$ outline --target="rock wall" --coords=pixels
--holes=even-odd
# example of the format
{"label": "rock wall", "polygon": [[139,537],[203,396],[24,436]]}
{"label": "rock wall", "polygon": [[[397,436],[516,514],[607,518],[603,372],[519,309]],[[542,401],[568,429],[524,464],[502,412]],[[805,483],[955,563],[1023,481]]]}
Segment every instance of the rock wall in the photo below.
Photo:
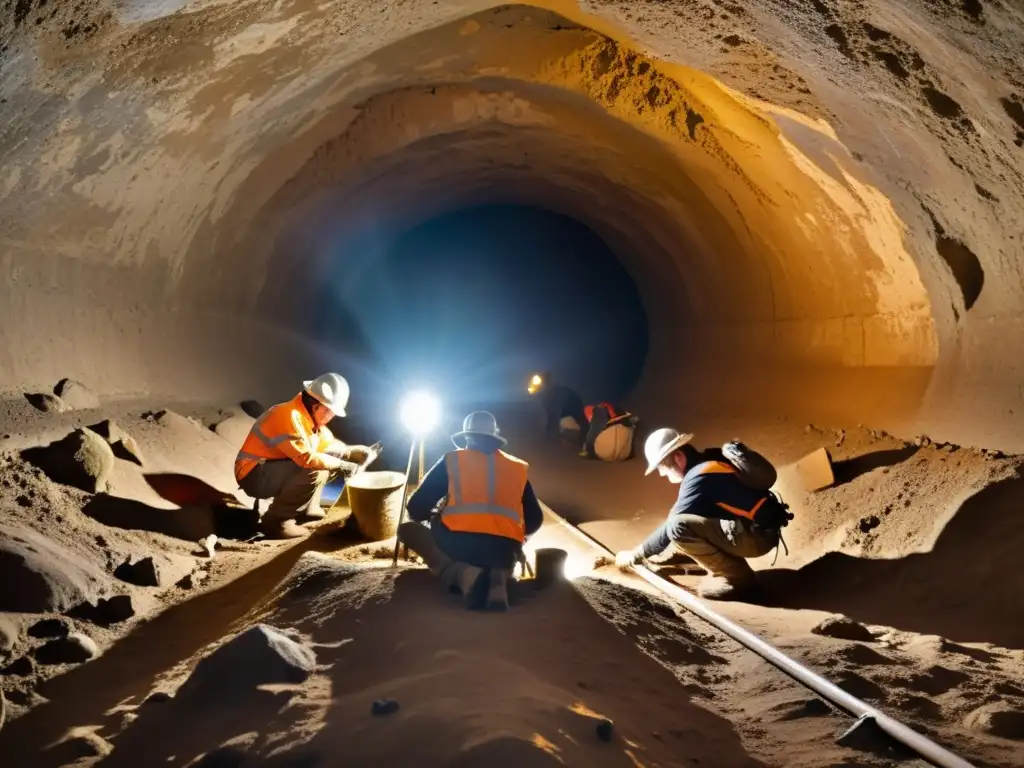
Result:
{"label": "rock wall", "polygon": [[1021,346],[1024,104],[1022,12],[1005,2],[922,0],[899,2],[543,2],[529,6],[479,2],[307,3],[233,2],[56,5],[8,1],[0,30],[0,261],[6,277],[0,300],[0,387],[34,389],[69,374],[112,396],[145,391],[200,396],[287,391],[294,376],[343,359],[333,348],[345,335],[312,327],[309,287],[340,266],[356,287],[360,264],[413,224],[472,202],[527,203],[574,216],[605,237],[634,274],[652,319],[650,363],[636,395],[653,418],[683,418],[695,408],[854,421],[1002,448],[1024,447]]}

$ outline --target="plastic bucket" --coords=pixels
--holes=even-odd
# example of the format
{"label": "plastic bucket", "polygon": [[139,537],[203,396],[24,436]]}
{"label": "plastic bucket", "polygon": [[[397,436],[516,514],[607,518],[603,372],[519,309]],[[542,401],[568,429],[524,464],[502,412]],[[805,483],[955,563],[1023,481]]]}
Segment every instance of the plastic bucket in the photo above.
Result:
{"label": "plastic bucket", "polygon": [[390,538],[396,535],[401,508],[402,494],[405,477],[403,473],[388,471],[364,471],[348,479],[346,484],[350,507],[360,533],[371,541],[379,541]]}
{"label": "plastic bucket", "polygon": [[537,587],[544,587],[564,579],[564,567],[568,554],[566,550],[555,548],[544,548],[536,550],[536,564],[535,579]]}

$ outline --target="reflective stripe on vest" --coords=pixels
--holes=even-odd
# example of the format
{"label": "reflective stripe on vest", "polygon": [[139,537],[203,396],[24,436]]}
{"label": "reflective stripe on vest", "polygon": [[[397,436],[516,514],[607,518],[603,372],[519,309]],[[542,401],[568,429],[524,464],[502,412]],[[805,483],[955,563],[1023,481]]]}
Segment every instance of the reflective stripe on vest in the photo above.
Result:
{"label": "reflective stripe on vest", "polygon": [[445,525],[451,531],[482,533],[510,538],[522,542],[524,538],[524,520],[522,496],[527,480],[527,464],[502,452],[486,454],[471,450],[459,450],[446,454],[445,460],[449,481],[449,493],[440,517]]}
{"label": "reflective stripe on vest", "polygon": [[236,457],[234,468],[236,480],[240,481],[244,477],[261,461],[288,458],[278,447],[283,443],[294,440],[305,441],[310,451],[315,451],[319,442],[314,446],[312,438],[317,436],[315,425],[305,408],[300,394],[290,401],[273,406],[255,421]]}
{"label": "reflective stripe on vest", "polygon": [[[716,505],[722,509],[736,516],[753,521],[757,513],[763,504],[767,501],[767,497],[762,497],[750,510],[746,510],[721,502],[716,502]],[[711,461],[698,466],[697,470],[699,474],[737,474],[736,468],[730,464],[725,462]]]}

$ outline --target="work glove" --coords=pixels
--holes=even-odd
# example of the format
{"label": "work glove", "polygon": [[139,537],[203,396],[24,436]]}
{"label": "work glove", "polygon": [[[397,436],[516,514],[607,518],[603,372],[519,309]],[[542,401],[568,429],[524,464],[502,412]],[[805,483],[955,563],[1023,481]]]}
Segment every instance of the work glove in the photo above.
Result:
{"label": "work glove", "polygon": [[366,466],[373,462],[379,456],[380,450],[380,443],[373,446],[365,446],[357,445],[347,446],[343,451],[339,452],[338,457],[345,461],[351,462],[361,466]]}
{"label": "work glove", "polygon": [[615,564],[621,571],[628,571],[634,565],[640,563],[643,559],[642,549],[638,547],[633,549],[620,551],[615,555]]}

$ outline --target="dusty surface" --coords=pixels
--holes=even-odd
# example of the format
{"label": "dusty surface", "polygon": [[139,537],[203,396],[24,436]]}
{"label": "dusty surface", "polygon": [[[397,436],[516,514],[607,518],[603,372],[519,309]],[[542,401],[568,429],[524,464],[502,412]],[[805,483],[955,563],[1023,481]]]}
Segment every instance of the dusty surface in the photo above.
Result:
{"label": "dusty surface", "polygon": [[[730,614],[982,764],[1019,766],[1022,663],[1020,459],[912,440],[917,435],[977,448],[1024,452],[1024,279],[1024,92],[1022,10],[1009,0],[559,2],[499,6],[485,0],[382,2],[9,2],[0,19],[0,516],[5,557],[32,585],[0,620],[7,716],[0,751],[39,765],[111,761],[135,765],[147,744],[180,764],[231,738],[260,755],[307,749],[309,762],[339,750],[407,750],[388,728],[429,729],[438,712],[469,713],[457,743],[429,741],[431,759],[459,764],[507,753],[522,761],[701,763],[866,764],[832,744],[841,723],[748,655],[707,635],[707,630],[650,608],[636,592],[598,582],[580,588],[590,605],[637,637],[671,669],[655,668],[570,592],[528,602],[505,622],[453,612],[446,623],[427,619],[447,609],[420,573],[343,575],[325,564],[325,588],[391,596],[383,603],[309,614],[325,597],[290,589],[264,603],[307,548],[365,562],[374,553],[324,535],[298,545],[229,543],[211,558],[196,541],[213,533],[230,542],[245,506],[230,477],[232,453],[251,416],[194,404],[288,397],[301,377],[344,368],[360,398],[383,394],[380,371],[345,352],[358,322],[322,321],[359,287],[359,268],[415,223],[474,202],[531,204],[574,216],[604,237],[635,276],[651,322],[651,358],[632,400],[646,427],[677,420],[710,444],[738,434],[783,464],[824,443],[844,465],[839,485],[815,494],[785,491],[798,516],[788,533],[791,556],[759,564],[777,607],[729,606]],[[166,716],[133,710],[156,684],[172,689],[203,650],[260,616],[340,647],[315,649],[330,666],[282,698],[263,699],[199,730],[193,755],[163,740],[189,712],[168,704]],[[635,543],[662,515],[672,492],[632,464],[604,468],[525,442],[543,499],[615,547]],[[23,453],[113,417],[135,444],[85,436],[95,459],[81,490],[49,480]],[[480,663],[515,680],[517,696],[498,700],[465,675],[466,630],[480,628],[496,640]],[[394,646],[400,669],[380,672],[367,661],[404,626],[405,613],[423,616],[421,645]],[[871,640],[843,641],[809,632],[837,612],[867,626]],[[593,718],[572,709],[578,703],[616,720],[620,740],[598,745],[583,738]],[[390,721],[365,714],[382,684],[410,701]],[[454,692],[444,703],[422,701],[426,685]],[[697,722],[703,739],[671,739]],[[357,736],[332,726],[336,710]],[[530,655],[543,640],[551,656]]]}
{"label": "dusty surface", "polygon": [[[394,573],[385,564],[390,544],[365,544],[338,528],[349,510],[339,507],[302,542],[239,542],[224,537],[211,560],[193,539],[245,511],[242,496],[226,505],[235,445],[216,433],[249,419],[237,408],[190,408],[180,403],[167,414],[141,404],[68,414],[27,412],[18,420],[23,448],[62,432],[109,417],[137,441],[144,465],[118,459],[110,492],[130,503],[134,519],[103,523],[90,514],[102,496],[55,484],[9,451],[0,474],[3,525],[27,527],[96,570],[95,596],[131,595],[135,615],[112,623],[78,611],[4,614],[1,682],[9,708],[0,748],[34,766],[188,764],[226,745],[268,765],[324,765],[342,748],[358,762],[399,761],[414,750],[423,765],[525,764],[642,765],[887,765],[914,762],[898,753],[871,753],[834,744],[850,720],[705,623],[673,610],[641,582],[605,568],[591,571],[595,553],[551,522],[533,545],[567,547],[576,588],[543,592],[524,589],[509,616],[468,614],[415,565]],[[981,765],[1014,766],[1023,751],[1024,655],[1018,576],[998,557],[973,561],[942,553],[942,538],[969,521],[971,499],[998,492],[1014,480],[1020,460],[940,447],[892,447],[894,439],[863,432],[838,433],[780,422],[747,438],[782,464],[816,445],[831,446],[843,484],[812,495],[786,491],[798,517],[788,531],[791,556],[760,566],[774,606],[723,605],[727,615],[848,689]],[[614,547],[635,543],[657,521],[666,486],[642,477],[636,460],[611,467],[577,459],[571,450],[530,439],[531,426],[508,422],[515,450],[532,461],[536,487],[544,500]],[[284,630],[315,653],[318,665],[308,679],[281,681],[260,694],[247,679],[202,678],[200,697],[175,693],[199,659],[230,637],[259,622]],[[1012,495],[967,530],[999,539],[988,548],[1020,546],[1020,534],[1008,525],[1019,495]],[[95,642],[96,658],[43,665],[45,646],[69,631]],[[163,587],[131,584],[117,567],[147,556],[179,571]],[[837,558],[853,570],[887,568],[864,577],[887,588],[872,601],[863,586],[817,570]],[[172,487],[197,493],[199,477],[206,497],[153,498],[154,476],[189,476]],[[855,640],[818,633],[816,627],[838,613],[851,617]],[[379,698],[399,701],[398,713],[374,717],[369,708]],[[696,577],[668,564],[661,571],[688,588]],[[614,721],[613,740],[604,743],[595,732],[601,717]],[[174,535],[153,532],[154,519],[176,532],[185,513],[191,526]],[[885,513],[875,495],[895,499],[900,488],[906,500]],[[883,521],[861,532],[861,520],[875,514]],[[228,668],[251,668],[248,656]]]}
{"label": "dusty surface", "polygon": [[[240,394],[247,379],[280,398],[289,370],[318,369],[340,349],[299,339],[317,324],[316,280],[339,264],[350,281],[333,287],[335,298],[357,289],[358,266],[419,220],[471,203],[518,202],[567,212],[593,227],[618,251],[638,281],[652,320],[652,356],[639,397],[670,417],[695,409],[677,397],[680,380],[702,405],[846,423],[864,420],[907,434],[922,430],[964,444],[1011,448],[1021,446],[1020,331],[1024,114],[1020,8],[1004,0],[873,2],[558,2],[494,7],[484,0],[386,3],[117,3],[91,0],[72,6],[11,2],[0,30],[0,152],[3,385],[35,390],[66,374],[85,380],[102,395],[157,393],[197,399]],[[343,343],[347,324],[332,322],[319,341]]]}

